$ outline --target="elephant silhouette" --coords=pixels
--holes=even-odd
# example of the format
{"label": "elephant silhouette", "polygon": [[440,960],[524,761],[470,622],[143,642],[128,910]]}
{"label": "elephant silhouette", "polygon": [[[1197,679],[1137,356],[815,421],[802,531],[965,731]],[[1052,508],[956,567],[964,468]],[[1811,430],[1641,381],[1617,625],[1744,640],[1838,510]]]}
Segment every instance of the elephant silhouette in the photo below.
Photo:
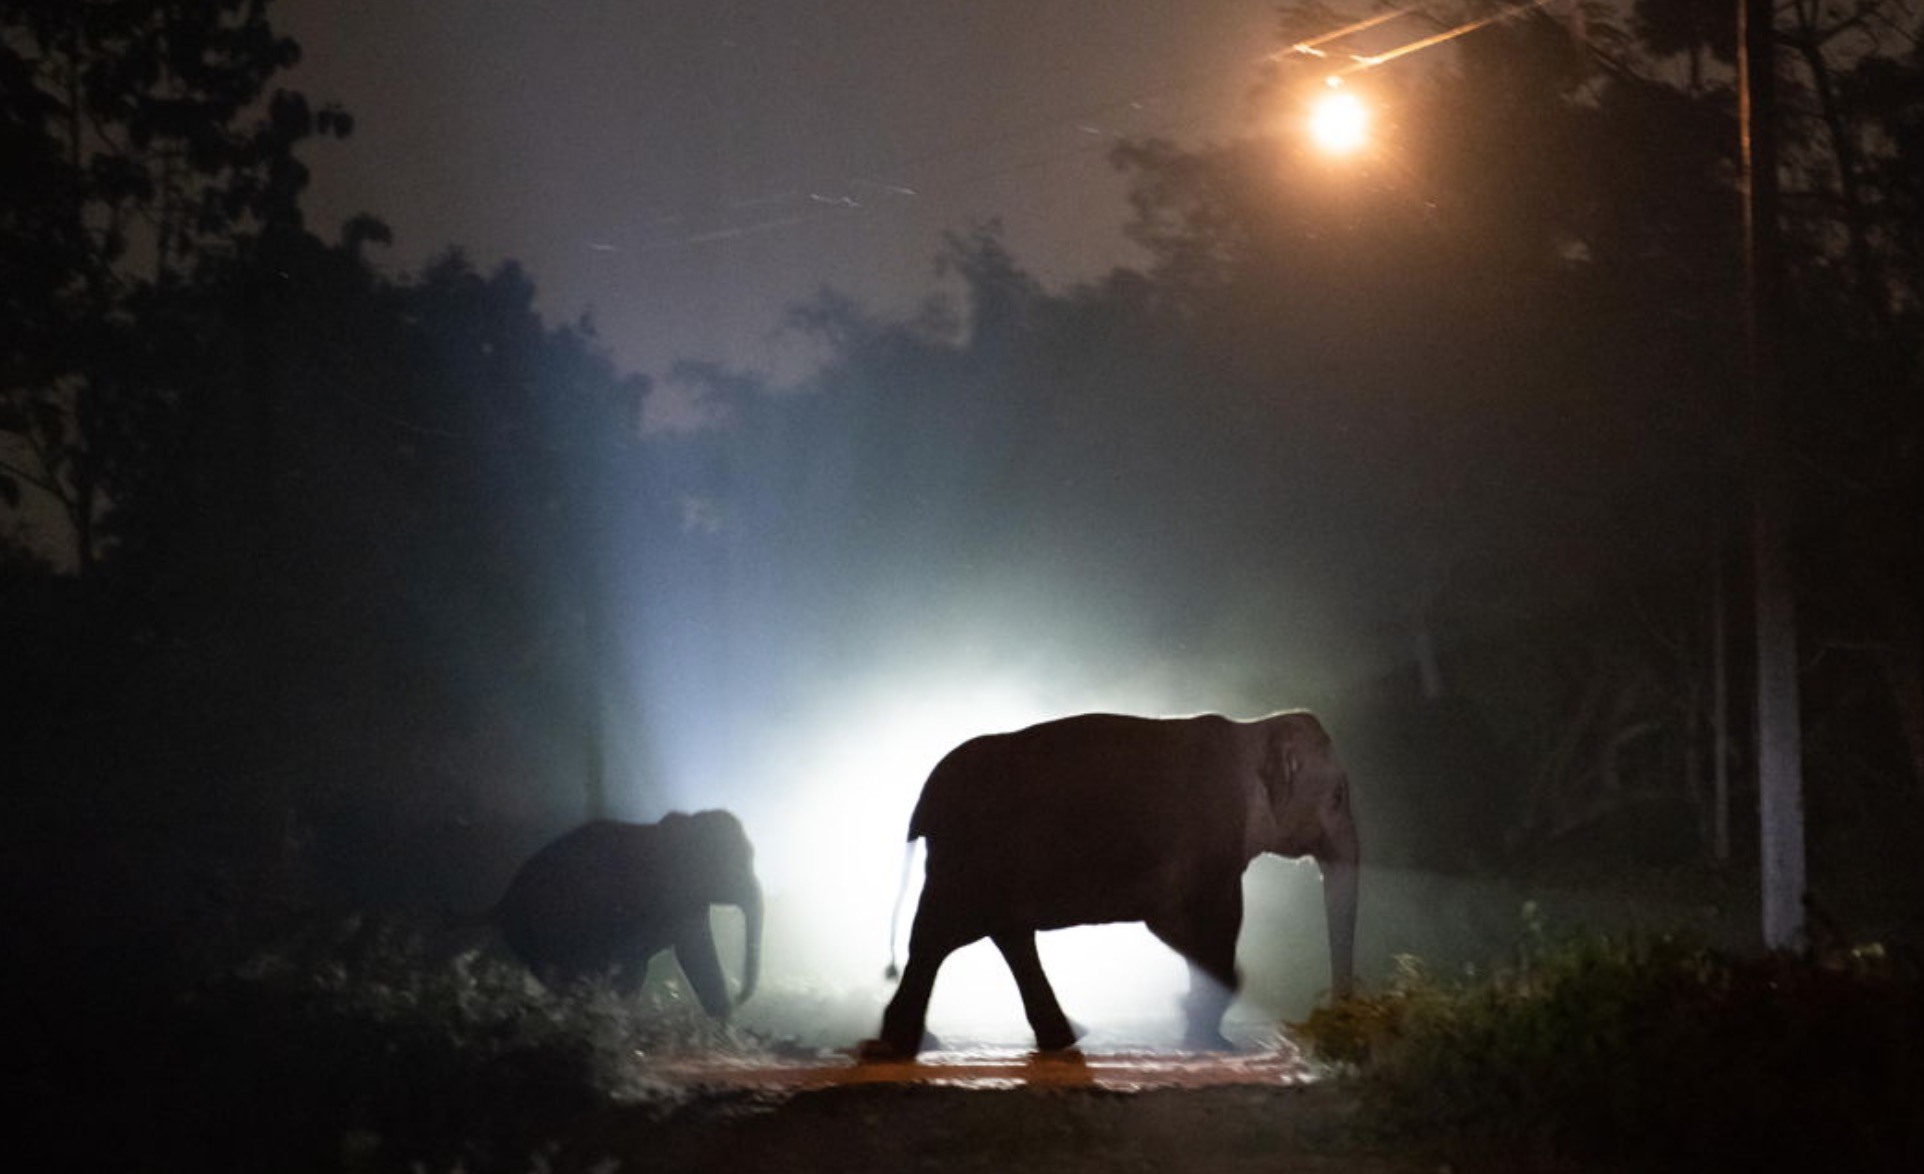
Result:
{"label": "elephant silhouette", "polygon": [[[639,990],[652,957],[670,948],[706,1013],[719,1019],[754,993],[759,975],[763,921],[762,891],[753,866],[753,848],[738,819],[728,811],[712,810],[693,814],[671,813],[653,825],[599,819],[578,827],[541,848],[523,864],[489,915],[512,951],[552,990],[610,973],[624,994]],[[739,995],[730,998],[710,923],[711,905],[737,905],[744,913],[744,960]]]}
{"label": "elephant silhouette", "polygon": [[1038,957],[1036,931],[1077,925],[1138,921],[1185,958],[1191,974],[1185,1041],[1192,1048],[1223,1049],[1220,1021],[1240,983],[1234,954],[1243,916],[1241,878],[1248,863],[1261,853],[1314,857],[1322,867],[1333,993],[1344,996],[1351,988],[1360,852],[1347,775],[1321,722],[1308,712],[1286,712],[1247,722],[1215,715],[1159,719],[1101,714],[1070,717],[964,742],[935,765],[911,818],[907,838],[926,840],[925,882],[912,925],[907,965],[875,1038],[857,1049],[864,1059],[910,1059],[923,1047],[926,1014],[937,972],[952,951],[987,936],[996,944],[1015,978],[1039,1050],[1069,1049],[1082,1034],[1063,1013]]}

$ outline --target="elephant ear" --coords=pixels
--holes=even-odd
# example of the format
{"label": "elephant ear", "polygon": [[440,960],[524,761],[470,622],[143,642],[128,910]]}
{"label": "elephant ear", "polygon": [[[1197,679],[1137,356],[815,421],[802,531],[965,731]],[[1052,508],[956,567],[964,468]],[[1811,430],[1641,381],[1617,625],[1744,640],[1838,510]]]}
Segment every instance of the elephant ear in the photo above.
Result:
{"label": "elephant ear", "polygon": [[1305,762],[1315,761],[1329,754],[1331,739],[1318,719],[1309,712],[1291,712],[1277,715],[1264,723],[1266,742],[1262,767],[1259,771],[1272,804],[1280,808],[1292,798],[1296,782]]}
{"label": "elephant ear", "polygon": [[1281,722],[1265,723],[1263,752],[1258,771],[1268,802],[1273,810],[1279,810],[1286,806],[1291,796],[1295,777],[1300,765],[1300,758],[1292,749],[1287,726]]}

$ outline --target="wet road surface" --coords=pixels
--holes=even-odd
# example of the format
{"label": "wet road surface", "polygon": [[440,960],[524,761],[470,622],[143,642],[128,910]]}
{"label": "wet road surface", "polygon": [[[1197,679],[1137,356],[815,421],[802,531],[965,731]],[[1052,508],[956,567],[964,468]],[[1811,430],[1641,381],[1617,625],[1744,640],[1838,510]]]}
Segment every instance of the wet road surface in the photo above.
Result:
{"label": "wet road surface", "polygon": [[[1353,1097],[1336,1082],[1318,1079],[1291,1043],[1281,1037],[1221,1055],[1146,1046],[1139,1037],[1050,1056],[1004,1043],[929,1051],[911,1063],[856,1061],[851,1054],[650,1056],[643,1059],[651,1078],[679,1089],[681,1095],[586,1119],[549,1164],[559,1170],[647,1169],[652,1174],[708,1174],[725,1169],[770,1174],[843,1174],[855,1170],[912,1170],[922,1174],[1105,1174],[1115,1171],[1195,1174],[1434,1174],[1440,1163],[1434,1153],[1379,1150],[1352,1133]],[[1523,1170],[1529,1166],[1504,1163],[1475,1168]]]}
{"label": "wet road surface", "polygon": [[979,1090],[1088,1088],[1122,1092],[1231,1086],[1300,1087],[1315,1082],[1310,1066],[1290,1043],[1280,1040],[1268,1047],[1220,1054],[1140,1049],[1105,1049],[1043,1054],[1011,1046],[975,1046],[925,1052],[913,1062],[859,1062],[850,1055],[827,1055],[801,1058],[696,1056],[651,1061],[650,1073],[668,1083],[708,1089],[776,1090],[801,1091],[872,1085],[916,1085]]}

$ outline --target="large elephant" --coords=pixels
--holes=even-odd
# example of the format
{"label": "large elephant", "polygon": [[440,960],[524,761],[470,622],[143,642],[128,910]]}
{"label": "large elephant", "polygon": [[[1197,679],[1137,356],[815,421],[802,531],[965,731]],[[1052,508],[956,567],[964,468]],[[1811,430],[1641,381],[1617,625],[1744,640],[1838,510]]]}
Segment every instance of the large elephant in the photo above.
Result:
{"label": "large elephant", "polygon": [[670,947],[705,1010],[713,1017],[724,1018],[732,1007],[710,924],[711,905],[737,905],[744,913],[746,947],[738,1003],[751,997],[758,981],[763,917],[762,892],[753,867],[753,849],[738,819],[728,811],[714,810],[692,814],[672,813],[653,825],[601,820],[588,823],[544,846],[523,865],[490,915],[513,951],[551,988],[613,972],[618,987],[629,994],[640,988],[652,957]]}
{"label": "large elephant", "polygon": [[908,840],[926,839],[925,884],[912,926],[908,964],[882,1022],[880,1036],[860,1048],[865,1059],[908,1058],[919,1051],[936,973],[951,951],[984,937],[993,940],[1013,973],[1040,1050],[1068,1049],[1081,1034],[1063,1013],[1040,963],[1034,934],[1040,929],[1137,920],[1188,960],[1192,987],[1184,1002],[1187,1044],[1196,1048],[1224,1049],[1220,1022],[1239,984],[1234,955],[1242,919],[1242,872],[1259,853],[1316,858],[1323,872],[1333,995],[1351,992],[1360,853],[1347,776],[1320,721],[1307,712],[1285,712],[1248,722],[1213,715],[1168,719],[1086,714],[970,740],[947,754],[932,771],[909,823]]}

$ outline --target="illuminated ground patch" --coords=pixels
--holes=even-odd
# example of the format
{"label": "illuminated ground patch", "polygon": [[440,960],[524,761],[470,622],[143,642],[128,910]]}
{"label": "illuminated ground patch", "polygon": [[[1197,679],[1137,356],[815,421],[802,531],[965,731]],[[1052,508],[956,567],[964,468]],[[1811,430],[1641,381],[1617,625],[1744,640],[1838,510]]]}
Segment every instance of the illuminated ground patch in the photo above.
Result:
{"label": "illuminated ground patch", "polygon": [[688,1087],[803,1090],[878,1084],[908,1084],[984,1090],[1016,1088],[1094,1088],[1124,1092],[1237,1085],[1302,1086],[1316,1080],[1310,1066],[1293,1044],[1277,1038],[1266,1048],[1222,1054],[1151,1051],[1084,1051],[1046,1055],[1015,1047],[974,1047],[926,1052],[913,1063],[859,1063],[850,1057],[793,1060],[717,1055],[647,1061],[650,1076]]}

